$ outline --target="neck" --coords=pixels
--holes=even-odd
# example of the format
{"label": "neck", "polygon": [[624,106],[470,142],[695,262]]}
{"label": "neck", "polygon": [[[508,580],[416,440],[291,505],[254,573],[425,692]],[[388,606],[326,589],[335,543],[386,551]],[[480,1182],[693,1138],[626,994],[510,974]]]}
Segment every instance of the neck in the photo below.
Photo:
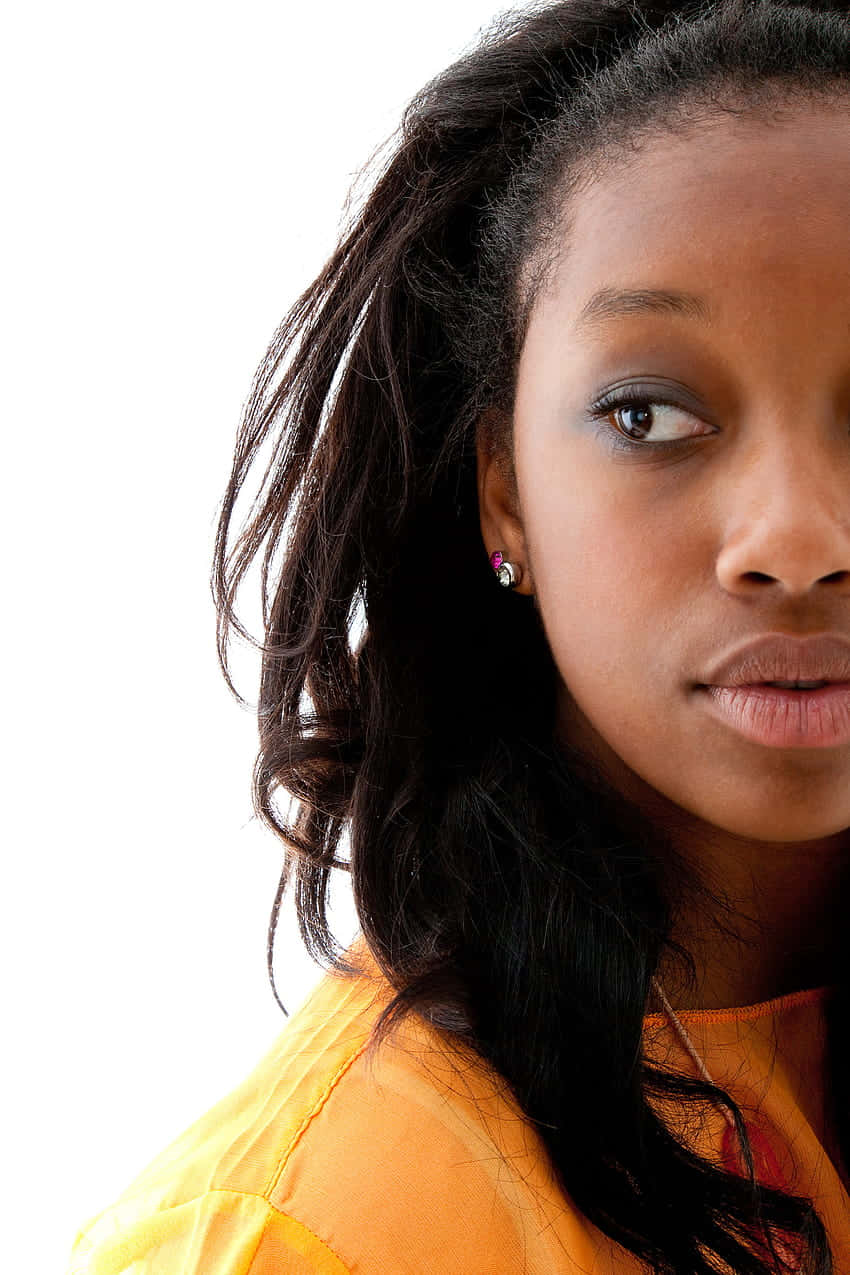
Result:
{"label": "neck", "polygon": [[677,890],[676,863],[672,863],[668,887],[675,911],[672,939],[693,957],[696,978],[690,979],[684,960],[668,948],[657,973],[674,1009],[735,1009],[833,983],[846,951],[846,901],[850,892],[850,844],[847,830],[819,840],[797,843],[748,841],[706,826],[669,830],[669,842],[690,868],[692,864],[707,893],[696,891],[684,897]]}

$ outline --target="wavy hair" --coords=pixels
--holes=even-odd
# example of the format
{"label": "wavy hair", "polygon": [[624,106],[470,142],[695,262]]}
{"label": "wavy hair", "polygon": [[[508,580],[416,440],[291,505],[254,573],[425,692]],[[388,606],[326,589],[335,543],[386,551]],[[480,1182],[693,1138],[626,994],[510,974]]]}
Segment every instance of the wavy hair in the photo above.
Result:
{"label": "wavy hair", "polygon": [[[300,932],[311,958],[353,976],[327,920],[328,888],[333,869],[349,872],[360,929],[395,992],[373,1029],[375,1048],[402,1017],[416,1012],[453,1047],[468,1049],[501,1076],[542,1138],[560,1186],[592,1223],[658,1273],[765,1275],[778,1260],[774,1239],[794,1238],[806,1273],[828,1275],[834,1269],[826,1229],[811,1200],[758,1184],[742,1112],[722,1087],[648,1063],[642,1047],[643,1017],[661,955],[675,949],[695,980],[693,959],[671,936],[683,900],[700,898],[721,927],[725,905],[665,835],[555,735],[556,670],[534,599],[507,592],[495,580],[480,533],[475,444],[481,438],[512,477],[511,413],[517,366],[529,316],[557,258],[570,200],[583,181],[645,139],[709,116],[760,111],[775,117],[794,99],[848,101],[850,13],[844,4],[729,0],[697,3],[564,0],[503,12],[466,53],[414,95],[362,206],[350,206],[333,255],[282,320],[253,380],[239,427],[232,471],[220,509],[212,573],[219,659],[228,687],[242,704],[227,662],[233,632],[260,650],[259,749],[251,783],[255,811],[284,843],[284,861],[268,933],[269,977],[279,904],[292,879]],[[686,1111],[721,1101],[734,1117],[748,1175],[728,1174],[678,1141],[650,1100],[674,1098]],[[829,1115],[850,1164],[850,980],[842,967],[827,1005]],[[261,566],[263,639],[254,639],[236,615],[236,593],[265,543]],[[269,456],[239,536],[228,546],[235,504],[266,447]],[[287,818],[273,803],[279,789],[292,799]]]}

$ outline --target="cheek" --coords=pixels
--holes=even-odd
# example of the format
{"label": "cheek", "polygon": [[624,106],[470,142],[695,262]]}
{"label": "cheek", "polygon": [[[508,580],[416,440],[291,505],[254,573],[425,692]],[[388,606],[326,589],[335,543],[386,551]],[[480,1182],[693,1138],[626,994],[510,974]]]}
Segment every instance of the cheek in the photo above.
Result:
{"label": "cheek", "polygon": [[525,526],[533,583],[541,612],[549,627],[574,644],[578,651],[588,644],[601,655],[599,643],[614,648],[648,639],[647,622],[661,623],[675,597],[682,601],[683,538],[671,535],[658,516],[620,487],[595,477],[558,485],[550,479],[538,483],[533,498],[524,503]]}
{"label": "cheek", "polygon": [[670,504],[651,499],[649,484],[621,463],[581,467],[572,459],[569,469],[554,456],[540,457],[535,473],[525,472],[528,483],[522,509],[539,613],[560,675],[587,717],[605,734],[628,733],[633,740],[651,723],[664,729],[663,716],[672,696],[690,674],[682,654],[683,624],[699,576],[698,547],[692,544]]}

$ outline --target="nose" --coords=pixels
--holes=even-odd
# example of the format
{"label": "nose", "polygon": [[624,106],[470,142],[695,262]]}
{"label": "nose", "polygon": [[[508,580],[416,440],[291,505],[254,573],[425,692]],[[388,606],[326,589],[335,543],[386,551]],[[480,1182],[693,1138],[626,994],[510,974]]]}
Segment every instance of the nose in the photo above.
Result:
{"label": "nose", "polygon": [[748,468],[745,475],[730,482],[724,542],[717,559],[716,572],[719,583],[727,592],[742,594],[768,589],[790,599],[807,597],[817,584],[850,596],[850,439],[844,439],[840,455],[817,444],[808,430],[806,441],[799,438],[783,447],[776,439],[768,457],[763,450]]}

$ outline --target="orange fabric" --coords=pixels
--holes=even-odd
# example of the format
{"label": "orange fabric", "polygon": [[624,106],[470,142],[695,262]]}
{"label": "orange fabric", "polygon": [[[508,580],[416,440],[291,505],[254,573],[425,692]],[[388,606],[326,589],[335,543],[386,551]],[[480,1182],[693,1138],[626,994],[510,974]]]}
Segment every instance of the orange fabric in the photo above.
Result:
{"label": "orange fabric", "polygon": [[[68,1275],[402,1275],[573,1275],[639,1275],[640,1263],[583,1219],[554,1183],[541,1141],[494,1073],[451,1057],[436,1032],[418,1019],[403,1024],[368,1066],[364,1052],[371,1023],[392,992],[360,937],[347,953],[364,971],[355,981],[327,973],[250,1075],[160,1154],[112,1205],[87,1222],[74,1243]],[[737,1011],[684,1012],[679,1015],[716,1082],[759,1117],[794,1188],[812,1195],[831,1237],[838,1275],[850,1275],[850,1198],[822,1143],[823,987]],[[647,1015],[644,1030],[648,1054],[693,1073],[693,1065],[663,1015]],[[726,1123],[720,1112],[695,1130],[680,1130],[702,1154],[719,1154]]]}

